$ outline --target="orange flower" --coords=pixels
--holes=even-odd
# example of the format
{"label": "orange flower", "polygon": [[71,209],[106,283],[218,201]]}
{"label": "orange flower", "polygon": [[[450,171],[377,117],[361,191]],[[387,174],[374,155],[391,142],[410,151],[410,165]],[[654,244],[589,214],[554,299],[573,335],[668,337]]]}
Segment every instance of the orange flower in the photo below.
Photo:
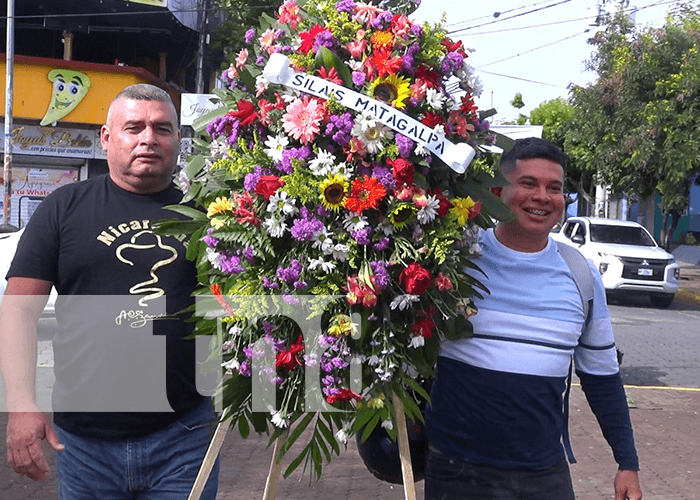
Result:
{"label": "orange flower", "polygon": [[379,48],[392,49],[394,40],[394,35],[390,32],[386,31],[378,31],[371,36],[371,42],[374,48]]}
{"label": "orange flower", "polygon": [[358,178],[352,181],[351,193],[345,201],[345,207],[349,210],[360,215],[364,210],[376,208],[381,200],[387,194],[384,186],[374,177],[368,177],[366,174],[362,179]]}

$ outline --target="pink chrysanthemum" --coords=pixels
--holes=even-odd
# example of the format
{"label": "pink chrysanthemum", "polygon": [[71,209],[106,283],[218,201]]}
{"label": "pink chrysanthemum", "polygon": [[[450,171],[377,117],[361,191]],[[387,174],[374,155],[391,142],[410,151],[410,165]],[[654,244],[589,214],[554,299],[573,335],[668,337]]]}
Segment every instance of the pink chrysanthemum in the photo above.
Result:
{"label": "pink chrysanthemum", "polygon": [[301,141],[304,145],[310,142],[320,133],[320,126],[324,113],[324,108],[317,100],[307,97],[302,100],[296,100],[287,108],[287,112],[282,118],[284,131],[295,139]]}

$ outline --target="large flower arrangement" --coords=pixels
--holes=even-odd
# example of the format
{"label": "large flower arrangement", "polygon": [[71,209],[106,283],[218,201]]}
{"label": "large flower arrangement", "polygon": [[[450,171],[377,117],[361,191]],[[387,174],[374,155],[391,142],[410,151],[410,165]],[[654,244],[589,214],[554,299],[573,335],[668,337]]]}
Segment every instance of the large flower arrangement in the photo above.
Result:
{"label": "large flower arrangement", "polygon": [[[379,424],[393,433],[392,393],[400,396],[410,419],[421,419],[417,402],[428,397],[415,378],[431,376],[441,340],[470,334],[469,316],[476,311],[471,300],[480,284],[460,271],[478,254],[475,232],[504,214],[502,205],[487,189],[498,183],[480,146],[495,140],[472,100],[479,83],[471,72],[465,47],[448,39],[442,26],[418,25],[402,14],[352,0],[313,0],[304,4],[291,0],[281,5],[276,19],[263,15],[260,28],[247,31],[243,47],[222,77],[228,88],[218,92],[225,106],[194,125],[204,136],[195,142],[202,154],[191,157],[180,178],[186,201],[202,206],[202,212],[173,207],[193,217],[187,224],[172,223],[167,230],[192,233],[187,254],[198,263],[201,294],[213,294],[224,313],[224,318],[200,317],[196,330],[198,334],[220,333],[214,346],[231,376],[223,388],[223,400],[231,419],[245,437],[251,424],[258,432],[274,428],[273,439],[289,426],[294,428],[282,449],[287,450],[308,426],[307,443],[286,470],[287,475],[304,460],[320,476],[323,457],[330,460],[349,436],[360,431],[367,435]],[[417,133],[381,120],[380,109],[415,120],[449,143],[469,143],[478,155],[465,174],[444,162]],[[286,55],[294,75],[314,75],[337,86],[322,96],[270,82],[264,70],[272,58]],[[300,306],[309,296],[330,298],[320,307],[306,308],[318,316],[317,327],[302,328],[282,311]],[[360,110],[344,106],[339,87],[373,99]],[[266,384],[268,406],[254,406],[256,376]],[[448,95],[448,82],[463,89],[458,99]],[[317,391],[315,411],[309,411],[309,387]]]}

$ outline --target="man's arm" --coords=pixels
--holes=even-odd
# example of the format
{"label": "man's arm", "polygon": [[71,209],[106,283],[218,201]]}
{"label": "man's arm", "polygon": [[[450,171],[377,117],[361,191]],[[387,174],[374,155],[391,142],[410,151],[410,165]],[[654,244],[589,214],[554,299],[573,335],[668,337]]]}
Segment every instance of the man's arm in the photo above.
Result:
{"label": "man's arm", "polygon": [[0,311],[0,365],[5,383],[9,418],[7,432],[8,460],[15,471],[36,480],[45,480],[50,471],[44,456],[41,440],[46,439],[55,450],[59,451],[63,448],[50,421],[38,408],[35,398],[35,390],[37,355],[37,322],[47,301],[52,285],[51,281],[20,277],[10,277]]}
{"label": "man's arm", "polygon": [[639,463],[635,447],[627,400],[619,373],[608,376],[598,376],[577,372],[590,407],[597,419],[606,440],[612,448],[614,456],[620,468],[616,476],[614,484],[615,490],[615,500],[640,500],[642,495],[638,477]]}

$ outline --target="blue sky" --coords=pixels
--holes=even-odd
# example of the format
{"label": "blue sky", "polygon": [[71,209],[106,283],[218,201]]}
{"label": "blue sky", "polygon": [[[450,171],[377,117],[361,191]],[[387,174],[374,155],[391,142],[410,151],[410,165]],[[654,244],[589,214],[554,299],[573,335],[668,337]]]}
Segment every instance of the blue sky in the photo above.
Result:
{"label": "blue sky", "polygon": [[[445,13],[447,26],[452,40],[462,40],[466,46],[474,48],[472,63],[481,79],[484,89],[482,96],[476,102],[480,109],[495,107],[498,111],[495,121],[517,117],[519,112],[527,113],[543,102],[560,96],[567,97],[569,83],[584,85],[594,80],[596,74],[585,71],[585,61],[591,58],[592,46],[585,43],[598,29],[592,24],[597,12],[597,0],[422,0],[422,5],[410,16],[413,20],[435,22]],[[635,18],[637,25],[663,26],[666,13],[676,2],[672,0],[630,0],[628,9],[637,7]],[[521,92],[525,106],[521,111],[509,105],[516,92]],[[612,9],[619,2],[607,0],[606,5]],[[497,18],[494,12],[500,12]]]}

